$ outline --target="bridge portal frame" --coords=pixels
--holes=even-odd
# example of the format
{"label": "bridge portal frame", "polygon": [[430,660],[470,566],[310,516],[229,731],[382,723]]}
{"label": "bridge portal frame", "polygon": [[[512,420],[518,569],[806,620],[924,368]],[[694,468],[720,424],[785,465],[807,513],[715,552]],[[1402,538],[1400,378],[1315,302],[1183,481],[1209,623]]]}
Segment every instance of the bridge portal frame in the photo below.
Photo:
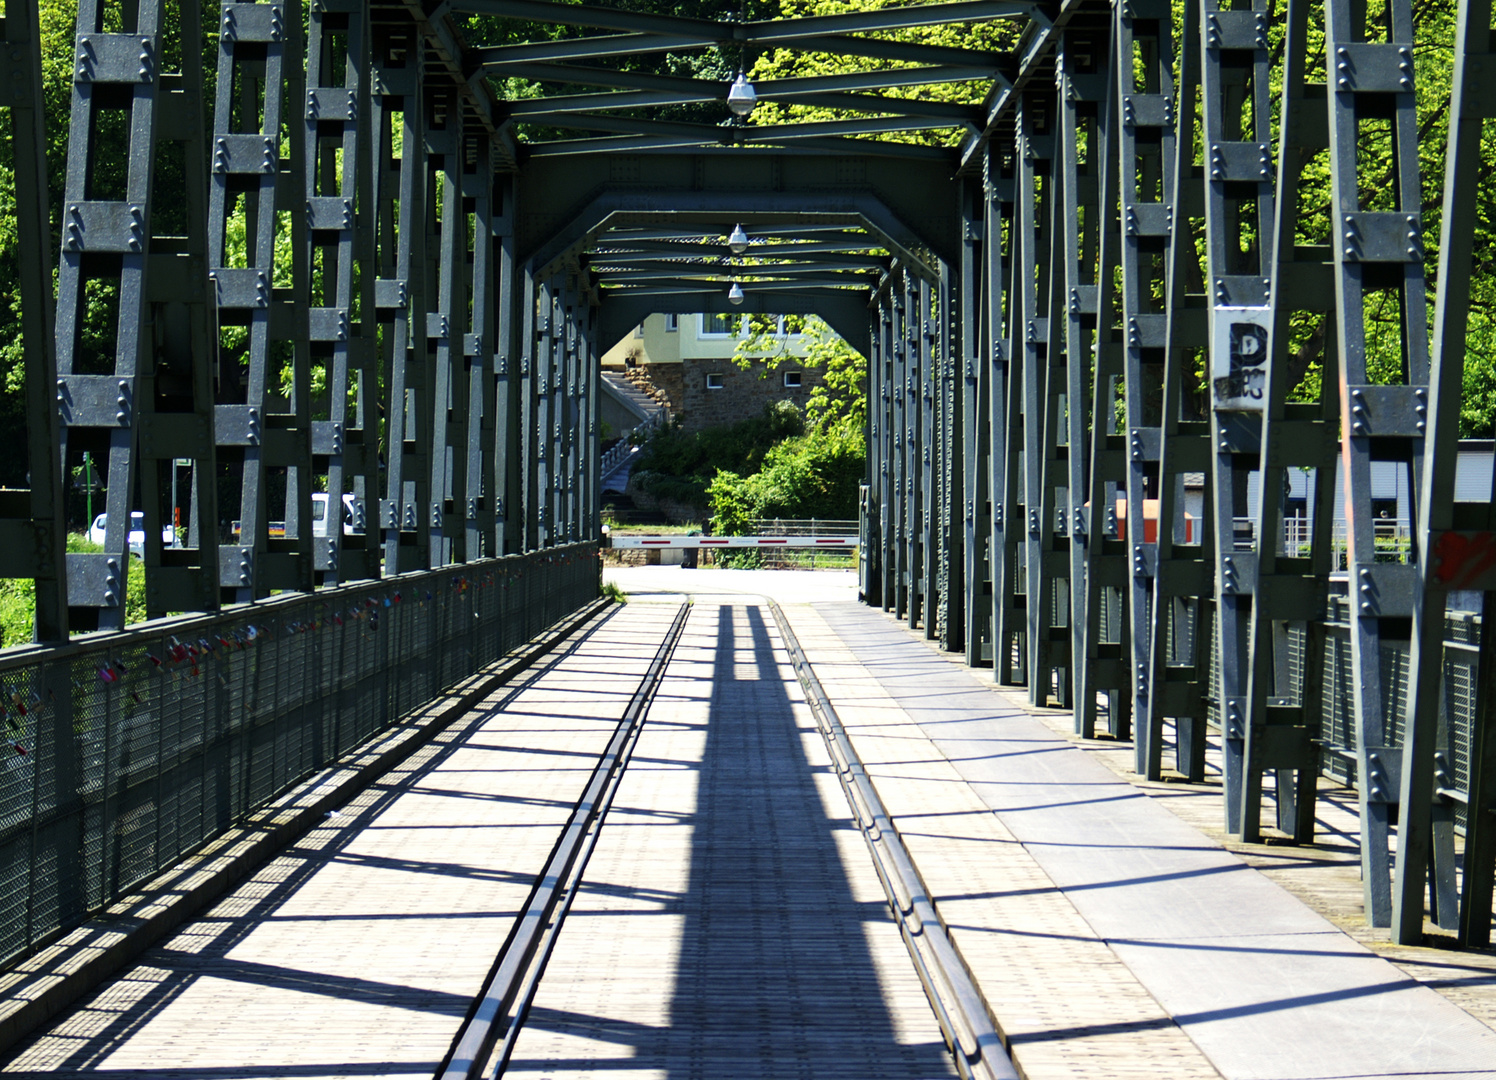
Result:
{"label": "bridge portal frame", "polygon": [[[213,95],[197,56],[166,37],[163,0],[141,0],[128,28],[106,22],[103,0],[81,3],[55,310],[51,302],[39,40],[24,5],[7,15],[29,410],[30,488],[0,496],[0,571],[36,580],[38,640],[124,623],[129,509],[144,505],[147,611],[206,611],[297,589],[552,547],[596,533],[596,358],[611,337],[657,308],[819,313],[870,358],[865,596],[1043,705],[1074,708],[1078,735],[1134,736],[1138,772],[1158,777],[1171,739],[1179,774],[1200,781],[1207,727],[1221,731],[1229,832],[1256,841],[1266,809],[1287,839],[1312,840],[1315,775],[1327,768],[1358,785],[1367,918],[1415,942],[1428,915],[1470,945],[1489,942],[1496,797],[1490,646],[1481,634],[1476,665],[1450,667],[1448,593],[1496,593],[1490,508],[1452,501],[1478,138],[1495,105],[1479,71],[1491,56],[1489,0],[1459,0],[1439,279],[1430,343],[1417,163],[1411,7],[1393,0],[1381,30],[1353,0],[1291,0],[1279,26],[1261,0],[1189,0],[1180,23],[1162,0],[938,4],[942,20],[1026,19],[1010,55],[859,36],[925,24],[933,8],[730,25],[527,0],[470,0],[433,9],[416,1],[310,0],[283,0],[224,0]],[[599,56],[774,43],[918,65],[922,80],[992,79],[980,107],[867,96],[898,75],[770,81],[764,96],[878,114],[805,126],[665,124],[625,114],[642,106],[721,99],[712,84],[595,67]],[[741,221],[800,246],[797,263],[759,274],[735,309],[701,251],[677,278],[669,258]],[[85,449],[103,456],[109,487],[105,552],[64,554],[65,480]],[[1416,495],[1415,540],[1405,560],[1382,561],[1373,530],[1370,465],[1398,461]],[[477,49],[463,41],[451,10],[575,22],[607,33]],[[1392,297],[1402,322],[1399,382],[1374,381],[1366,366],[1366,295]],[[1305,157],[1327,154],[1337,223],[1327,245],[1298,243]],[[1398,164],[1384,206],[1360,191],[1355,147],[1366,123],[1387,123]],[[1303,314],[1337,376],[1316,401],[1290,400]],[[1313,470],[1314,526],[1301,550],[1282,537],[1287,470]],[[485,74],[590,82],[610,92],[502,102]],[[363,532],[314,529],[312,489],[324,485],[369,509]],[[188,461],[185,535],[162,543],[164,493]],[[238,537],[219,536],[222,465],[240,462]],[[966,129],[952,149],[891,141],[896,132],[945,122]],[[1306,66],[1308,21],[1323,12],[1330,45],[1324,83]],[[1332,528],[1336,472],[1344,476],[1348,541],[1343,585]],[[115,297],[108,350],[89,323],[90,301]],[[527,142],[521,122],[584,131],[587,137]],[[1189,477],[1200,477],[1206,511],[1190,524],[1183,508]],[[1283,86],[1276,143],[1268,114],[1274,62]],[[194,40],[204,6],[181,0],[182,32]],[[1181,391],[1203,363],[1206,406]],[[826,229],[840,236],[840,254],[812,250]],[[99,153],[111,130],[121,137],[119,162]],[[1336,695],[1344,651],[1350,707]]]}

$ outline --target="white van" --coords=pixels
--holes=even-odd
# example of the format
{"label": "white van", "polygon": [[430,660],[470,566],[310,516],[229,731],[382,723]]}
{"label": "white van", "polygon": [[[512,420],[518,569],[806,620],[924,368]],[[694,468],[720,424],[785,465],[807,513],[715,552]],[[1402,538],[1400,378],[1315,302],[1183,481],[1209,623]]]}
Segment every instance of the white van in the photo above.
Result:
{"label": "white van", "polygon": [[[130,524],[127,539],[129,551],[143,558],[144,542],[144,511],[131,511]],[[101,513],[93,521],[88,531],[88,539],[93,543],[102,546],[105,541],[107,514]],[[170,525],[162,528],[162,541],[165,546],[172,546],[175,542],[175,535]]]}
{"label": "white van", "polygon": [[[311,494],[313,527],[312,533],[313,537],[327,537],[331,535],[331,525],[328,512],[330,500],[329,492],[315,492]],[[342,530],[344,536],[364,532],[362,528],[356,528],[358,499],[350,492],[342,495]]]}

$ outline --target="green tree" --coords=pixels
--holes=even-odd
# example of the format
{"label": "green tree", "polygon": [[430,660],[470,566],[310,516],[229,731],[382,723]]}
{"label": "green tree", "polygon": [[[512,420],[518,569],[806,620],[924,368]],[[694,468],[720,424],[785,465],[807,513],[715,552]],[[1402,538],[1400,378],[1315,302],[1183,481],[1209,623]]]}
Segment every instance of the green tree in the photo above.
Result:
{"label": "green tree", "polygon": [[814,428],[849,421],[860,426],[866,417],[867,358],[851,346],[818,316],[770,316],[756,315],[751,317],[749,333],[735,346],[734,363],[747,371],[758,361],[764,364],[763,378],[773,374],[784,361],[792,360],[798,365],[821,371],[823,380],[812,391],[806,405],[806,416]]}

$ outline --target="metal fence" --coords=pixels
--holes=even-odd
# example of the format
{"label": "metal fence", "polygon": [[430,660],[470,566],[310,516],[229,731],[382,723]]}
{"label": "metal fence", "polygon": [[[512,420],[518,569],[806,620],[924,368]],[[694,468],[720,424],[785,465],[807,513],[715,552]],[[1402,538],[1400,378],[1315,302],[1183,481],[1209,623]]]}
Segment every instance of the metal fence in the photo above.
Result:
{"label": "metal fence", "polygon": [[759,518],[749,520],[744,535],[812,537],[858,537],[861,523],[854,519],[805,519]]}
{"label": "metal fence", "polygon": [[293,784],[600,595],[598,545],[589,542],[304,594],[285,595],[211,616],[165,620],[56,649],[19,649],[0,656],[0,720],[6,728],[6,766],[0,769],[0,956],[10,960],[29,953],[271,801]]}
{"label": "metal fence", "polygon": [[[1446,613],[1443,664],[1444,675],[1442,708],[1446,722],[1440,725],[1436,754],[1437,787],[1454,805],[1456,829],[1463,833],[1470,773],[1470,742],[1475,719],[1475,692],[1483,617],[1479,612],[1451,609]],[[1316,721],[1310,718],[1311,727],[1318,726],[1320,772],[1348,785],[1355,786],[1358,747],[1353,709],[1350,620],[1346,596],[1331,594],[1325,617],[1323,711]],[[1404,735],[1409,659],[1407,642],[1382,641],[1380,675],[1387,708],[1386,746],[1400,750]],[[1288,675],[1284,703],[1297,706],[1302,701],[1306,636],[1302,626],[1289,625],[1283,643]],[[1209,686],[1218,686],[1219,651],[1216,645],[1216,626],[1211,619],[1208,631],[1211,636]],[[1214,696],[1207,700],[1207,721],[1218,733],[1221,719]]]}

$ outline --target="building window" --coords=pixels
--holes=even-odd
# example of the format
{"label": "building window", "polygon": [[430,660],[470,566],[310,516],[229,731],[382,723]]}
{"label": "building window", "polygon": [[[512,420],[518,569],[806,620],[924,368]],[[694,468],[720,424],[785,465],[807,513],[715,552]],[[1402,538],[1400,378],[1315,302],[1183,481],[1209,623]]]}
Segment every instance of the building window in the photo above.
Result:
{"label": "building window", "polygon": [[802,371],[783,371],[783,386],[787,388],[797,389],[802,387]]}
{"label": "building window", "polygon": [[636,326],[633,337],[639,338],[643,338],[644,334],[644,328],[642,324]]}
{"label": "building window", "polygon": [[721,313],[719,314],[701,314],[700,335],[704,337],[738,337],[742,323],[740,314]]}
{"label": "building window", "polygon": [[706,389],[711,390],[722,389],[724,385],[723,376],[721,373],[709,373],[705,375],[706,383]]}
{"label": "building window", "polygon": [[676,313],[669,313],[665,315],[665,332],[677,332],[679,329],[679,315]]}

